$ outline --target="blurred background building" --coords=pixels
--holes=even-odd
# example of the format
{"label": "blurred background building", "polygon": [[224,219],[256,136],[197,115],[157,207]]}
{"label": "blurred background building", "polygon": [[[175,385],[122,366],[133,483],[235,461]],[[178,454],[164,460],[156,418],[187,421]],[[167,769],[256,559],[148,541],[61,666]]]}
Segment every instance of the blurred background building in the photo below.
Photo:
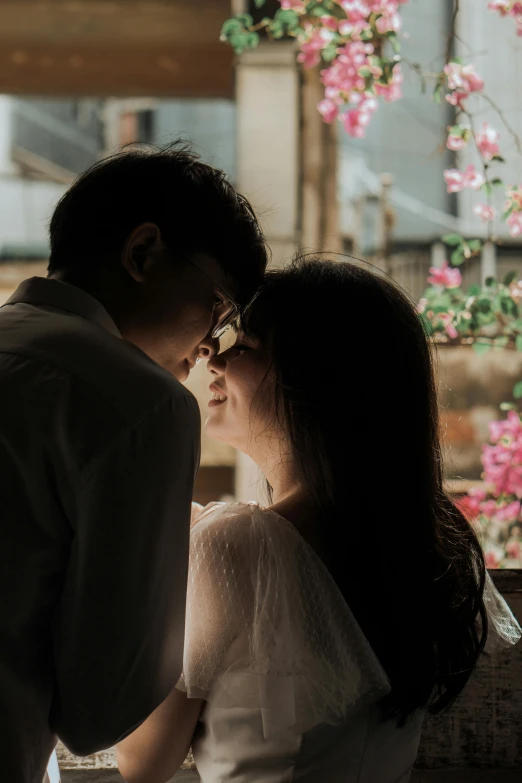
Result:
{"label": "blurred background building", "polygon": [[[323,125],[314,107],[322,94],[317,74],[299,71],[293,42],[269,42],[235,60],[232,51],[218,40],[221,24],[232,11],[248,10],[258,16],[279,5],[269,0],[261,12],[244,0],[158,0],[153,3],[136,0],[52,0],[11,0],[0,7],[0,303],[27,275],[45,274],[48,223],[53,207],[75,175],[99,157],[135,141],[164,144],[180,135],[193,141],[204,159],[224,169],[235,184],[249,196],[261,215],[275,263],[285,263],[297,249],[345,251],[385,269],[417,300],[422,293],[430,264],[441,265],[445,252],[440,236],[456,230],[474,237],[484,232],[471,213],[473,194],[448,195],[441,172],[455,164],[454,154],[445,149],[446,128],[453,120],[449,104],[436,105],[419,77],[417,65],[433,73],[441,68],[447,43],[452,0],[413,0],[403,7],[404,99],[378,108],[364,140],[351,139],[339,129]],[[498,356],[486,379],[477,358],[455,354],[441,360],[446,436],[452,459],[450,474],[476,480],[480,473],[480,445],[517,368]],[[473,58],[479,72],[487,59],[486,91],[493,95],[511,126],[522,133],[521,110],[516,92],[522,65],[522,42],[497,14],[477,13],[474,0],[462,0],[456,52]],[[256,474],[248,460],[205,438],[197,496],[202,502],[231,494],[245,500],[257,496]],[[499,243],[464,268],[465,284],[520,266],[520,247],[499,228]],[[502,147],[511,163],[517,160],[515,144],[489,105],[483,105],[482,116],[502,132]],[[189,381],[205,410],[208,383],[203,367]],[[522,167],[514,163],[510,180],[520,181]]]}

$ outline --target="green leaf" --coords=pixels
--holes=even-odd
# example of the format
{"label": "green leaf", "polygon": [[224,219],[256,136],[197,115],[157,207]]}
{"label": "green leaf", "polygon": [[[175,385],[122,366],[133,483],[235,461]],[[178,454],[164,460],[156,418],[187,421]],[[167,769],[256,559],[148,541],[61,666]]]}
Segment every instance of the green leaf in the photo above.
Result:
{"label": "green leaf", "polygon": [[390,32],[387,36],[388,40],[390,43],[395,54],[399,54],[401,50],[401,45],[397,36],[394,32]]}
{"label": "green leaf", "polygon": [[[336,57],[337,53],[337,45],[332,42],[326,46],[322,51],[322,57],[326,62],[330,62]],[[371,73],[368,74],[371,75]]]}
{"label": "green leaf", "polygon": [[514,386],[513,391],[513,397],[516,399],[522,399],[522,381],[520,381]]}
{"label": "green leaf", "polygon": [[502,179],[497,177],[498,178],[493,178],[491,181],[491,185],[496,187],[501,186],[504,184]]}
{"label": "green leaf", "polygon": [[254,0],[256,8],[260,8],[264,6],[266,1],[267,0]]}
{"label": "green leaf", "polygon": [[440,82],[434,89],[432,97],[435,103],[440,104],[442,99],[442,96],[444,92],[444,83]]}
{"label": "green leaf", "polygon": [[514,211],[515,208],[514,205],[512,205],[502,214],[501,218],[503,221],[507,219]]}
{"label": "green leaf", "polygon": [[468,293],[467,291],[468,296],[477,296],[480,292],[480,286],[477,284],[472,284],[468,289]]}
{"label": "green leaf", "polygon": [[245,14],[240,14],[235,17],[237,20],[241,22],[243,26],[247,28],[253,26],[254,22],[252,15],[248,13],[243,13]]}
{"label": "green leaf", "polygon": [[483,242],[479,239],[472,239],[467,242],[469,248],[474,252],[478,251],[482,248]]}
{"label": "green leaf", "polygon": [[464,253],[461,246],[451,253],[451,262],[453,266],[458,266],[462,264],[465,260]]}
{"label": "green leaf", "polygon": [[290,32],[300,25],[301,18],[294,10],[288,9],[287,10],[279,9],[274,16],[274,20],[281,24],[283,28],[286,32]]}
{"label": "green leaf", "polygon": [[496,338],[495,337],[494,344],[495,348],[502,349],[506,347],[509,341],[509,337],[504,335],[503,335]]}
{"label": "green leaf", "polygon": [[484,182],[484,183],[481,187],[481,188],[488,196],[491,195],[492,191],[492,186],[490,182]]}
{"label": "green leaf", "polygon": [[452,57],[450,61],[451,63],[462,64],[463,62],[462,58],[458,57]]}
{"label": "green leaf", "polygon": [[491,287],[495,285],[496,281],[494,277],[492,276],[490,276],[485,279],[485,286],[487,287]]}
{"label": "green leaf", "polygon": [[518,307],[515,301],[509,296],[506,296],[501,299],[501,304],[500,302],[502,312],[506,315],[515,318],[518,316]]}
{"label": "green leaf", "polygon": [[442,237],[442,241],[446,244],[451,246],[455,246],[461,244],[464,240],[463,235],[456,233],[451,233]]}
{"label": "green leaf", "polygon": [[518,274],[516,270],[512,270],[503,277],[502,283],[507,287],[515,280]]}
{"label": "green leaf", "polygon": [[283,25],[277,20],[273,20],[268,27],[269,32],[271,33],[272,37],[278,39],[284,37],[285,33]]}
{"label": "green leaf", "polygon": [[221,40],[228,40],[230,36],[235,33],[240,33],[244,31],[244,26],[237,17],[228,19],[224,22],[221,31]]}
{"label": "green leaf", "polygon": [[502,156],[498,155],[495,155],[492,157],[492,161],[501,162],[499,163],[503,163],[507,162],[505,160]]}
{"label": "green leaf", "polygon": [[482,342],[478,341],[475,341],[472,346],[475,353],[479,355],[483,354],[489,351],[491,347],[489,343]]}
{"label": "green leaf", "polygon": [[483,313],[489,313],[491,310],[491,301],[484,297],[478,300],[477,301],[477,306],[480,312]]}
{"label": "green leaf", "polygon": [[518,351],[522,351],[522,335],[518,334],[520,335],[517,335],[515,343],[517,352]]}

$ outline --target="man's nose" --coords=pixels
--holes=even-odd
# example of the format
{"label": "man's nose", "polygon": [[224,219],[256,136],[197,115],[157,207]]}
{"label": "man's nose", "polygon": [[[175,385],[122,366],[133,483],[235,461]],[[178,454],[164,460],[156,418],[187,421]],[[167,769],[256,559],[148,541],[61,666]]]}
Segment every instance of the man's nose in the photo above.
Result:
{"label": "man's nose", "polygon": [[219,339],[212,338],[210,332],[199,345],[198,348],[198,358],[209,360],[218,353],[220,348]]}

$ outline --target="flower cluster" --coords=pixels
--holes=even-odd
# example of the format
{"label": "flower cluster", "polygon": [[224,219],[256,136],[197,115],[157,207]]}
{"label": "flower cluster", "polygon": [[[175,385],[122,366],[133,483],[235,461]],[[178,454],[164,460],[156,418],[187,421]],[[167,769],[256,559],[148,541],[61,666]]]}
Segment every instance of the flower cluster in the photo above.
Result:
{"label": "flower cluster", "polygon": [[462,277],[459,269],[450,267],[448,262],[446,259],[443,263],[442,267],[430,267],[429,271],[431,275],[427,278],[429,283],[447,288],[459,288],[462,282]]}
{"label": "flower cluster", "polygon": [[[324,98],[317,105],[325,123],[340,120],[348,134],[354,137],[363,137],[381,98],[388,102],[400,99],[403,78],[400,67],[399,46],[397,34],[401,27],[400,7],[409,0],[325,0],[320,4],[303,0],[280,0],[281,7],[272,19],[266,18],[256,27],[250,14],[242,14],[227,21],[223,27],[221,37],[232,45],[237,53],[256,46],[259,40],[257,29],[264,26],[270,36],[276,38],[289,35],[297,39],[299,46],[298,61],[306,68],[312,68],[324,63],[321,77],[325,90]],[[264,0],[257,0],[256,5],[261,8]]]}
{"label": "flower cluster", "polygon": [[403,78],[396,53],[391,59],[383,56],[383,48],[390,36],[394,36],[401,26],[399,5],[407,0],[340,0],[339,4],[347,15],[343,20],[332,16],[321,17],[321,29],[305,25],[305,33],[300,38],[300,52],[297,59],[306,67],[312,67],[318,64],[327,51],[335,54],[330,65],[320,73],[325,89],[325,97],[317,106],[326,124],[341,118],[346,133],[354,137],[363,137],[373,114],[378,107],[379,96],[390,102],[397,100],[402,96],[401,87]]}
{"label": "flower cluster", "polygon": [[498,12],[502,16],[511,16],[515,21],[517,28],[517,35],[522,36],[522,2],[513,0],[491,0],[488,4],[489,10]]}
{"label": "flower cluster", "polygon": [[456,169],[449,169],[444,171],[444,177],[447,187],[448,193],[454,193],[459,192],[466,188],[470,188],[475,190],[479,190],[485,182],[484,175],[477,171],[473,164],[469,164],[463,172]]}
{"label": "flower cluster", "polygon": [[463,102],[471,93],[483,91],[484,86],[484,82],[480,76],[476,73],[473,64],[463,65],[457,60],[451,60],[444,68],[448,92],[445,99],[452,105],[463,109]]}
{"label": "flower cluster", "polygon": [[[482,353],[494,347],[510,347],[522,350],[522,282],[515,282],[515,272],[508,274],[501,283],[489,278],[483,286],[473,285],[466,291],[461,288],[462,278],[459,269],[452,268],[446,260],[441,267],[431,267],[428,280],[430,287],[426,289],[417,308],[427,332],[436,342],[445,343],[470,344],[478,353]],[[461,248],[457,247],[454,253],[461,252]]]}
{"label": "flower cluster", "polygon": [[467,518],[476,523],[487,534],[486,559],[488,567],[498,567],[505,565],[518,566],[522,565],[522,512],[521,508],[522,488],[522,422],[519,414],[511,409],[506,419],[491,422],[489,426],[490,443],[483,446],[483,486],[470,489],[467,495],[457,503]]}
{"label": "flower cluster", "polygon": [[510,235],[515,238],[522,235],[522,190],[517,186],[512,186],[507,188],[506,199],[504,207],[505,211],[503,216],[509,228]]}

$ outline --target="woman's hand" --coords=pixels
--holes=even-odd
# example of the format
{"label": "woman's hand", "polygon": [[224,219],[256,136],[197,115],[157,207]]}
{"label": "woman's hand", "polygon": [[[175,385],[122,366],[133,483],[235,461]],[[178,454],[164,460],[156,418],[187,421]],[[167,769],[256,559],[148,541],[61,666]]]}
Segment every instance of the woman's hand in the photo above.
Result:
{"label": "woman's hand", "polygon": [[205,702],[199,699],[189,699],[186,694],[174,688],[165,700],[134,732],[117,744],[116,753],[120,773],[127,783],[165,783],[171,779],[181,766],[188,754],[199,717]]}

